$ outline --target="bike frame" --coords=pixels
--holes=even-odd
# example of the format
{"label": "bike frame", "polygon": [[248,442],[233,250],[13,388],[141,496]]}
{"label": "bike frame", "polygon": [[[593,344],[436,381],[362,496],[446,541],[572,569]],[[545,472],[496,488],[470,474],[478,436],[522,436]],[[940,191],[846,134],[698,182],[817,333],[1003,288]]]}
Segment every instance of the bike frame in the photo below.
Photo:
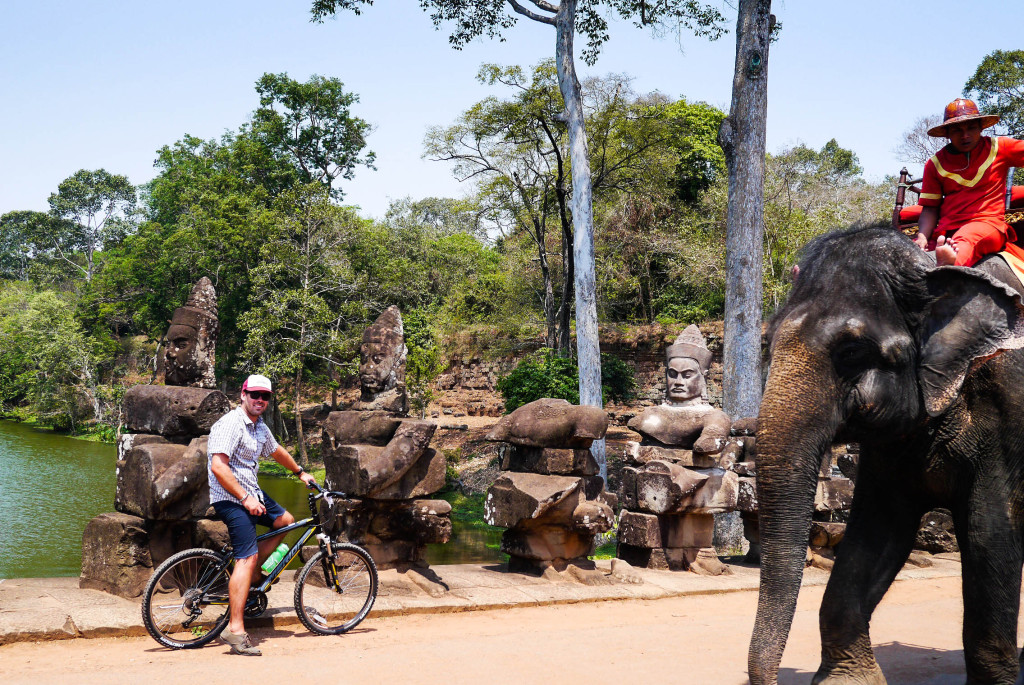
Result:
{"label": "bike frame", "polygon": [[315,521],[312,516],[279,529],[275,529],[256,537],[257,542],[284,534],[305,527],[306,530],[296,543],[292,545],[287,554],[267,576],[261,584],[255,588],[265,593],[295,556],[299,553],[304,545],[320,528],[320,521]]}

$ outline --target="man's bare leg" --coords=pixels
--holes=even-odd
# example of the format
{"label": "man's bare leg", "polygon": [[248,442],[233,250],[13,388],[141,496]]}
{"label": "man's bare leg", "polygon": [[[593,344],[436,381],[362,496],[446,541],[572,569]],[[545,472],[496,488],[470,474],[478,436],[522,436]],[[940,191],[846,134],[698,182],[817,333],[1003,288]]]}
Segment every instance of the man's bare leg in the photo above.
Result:
{"label": "man's bare leg", "polygon": [[[281,534],[259,541],[258,544],[257,562],[253,569],[253,575],[250,582],[256,582],[261,576],[263,562],[269,557],[287,534]],[[295,522],[294,516],[287,511],[273,521],[272,529],[277,529],[285,527]]]}
{"label": "man's bare leg", "polygon": [[945,235],[937,237],[935,252],[937,265],[951,265],[955,264],[957,253],[956,249],[952,241],[947,241]]}
{"label": "man's bare leg", "polygon": [[251,581],[255,570],[259,568],[257,561],[257,555],[253,555],[244,559],[237,559],[229,581],[229,619],[228,630],[239,635],[245,632],[243,616]]}

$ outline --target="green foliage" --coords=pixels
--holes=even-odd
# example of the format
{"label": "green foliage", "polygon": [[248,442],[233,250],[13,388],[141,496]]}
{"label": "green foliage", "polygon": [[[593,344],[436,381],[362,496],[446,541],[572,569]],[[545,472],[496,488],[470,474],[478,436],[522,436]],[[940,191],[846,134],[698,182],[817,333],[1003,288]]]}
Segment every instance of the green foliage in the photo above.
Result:
{"label": "green foliage", "polygon": [[351,114],[350,107],[359,101],[358,96],[343,90],[343,84],[339,79],[314,75],[304,84],[290,78],[286,73],[272,74],[266,73],[257,81],[256,89],[260,96],[260,106],[253,115],[253,134],[280,158],[290,160],[300,183],[318,182],[325,185],[333,197],[340,200],[343,196],[342,190],[332,185],[339,177],[348,180],[354,178],[356,166],[363,165],[372,169],[375,154],[368,151],[361,157],[366,144],[365,136],[372,130],[368,122]]}
{"label": "green foliage", "polygon": [[[640,27],[656,24],[665,26],[686,28],[696,35],[717,38],[724,32],[724,17],[714,6],[702,4],[696,0],[671,0],[667,2],[652,3],[641,0],[591,0],[578,3],[575,30],[587,39],[587,45],[582,54],[587,64],[595,64],[602,46],[609,38],[608,15],[615,15]],[[517,3],[507,5],[505,0],[421,0],[420,5],[428,13],[435,26],[439,27],[443,24],[453,26],[448,41],[456,49],[460,49],[475,39],[482,36],[504,40],[504,31],[514,26],[521,15],[552,25],[558,4],[534,3],[527,9]],[[364,5],[371,5],[373,0],[312,0],[313,19],[319,21],[340,11],[350,11],[360,15]]]}
{"label": "green foliage", "polygon": [[574,360],[547,351],[542,354],[521,359],[511,372],[497,381],[497,389],[504,399],[506,411],[510,412],[523,405],[544,397],[565,399],[573,404],[579,404],[578,369]]}
{"label": "green foliage", "polygon": [[427,408],[434,396],[433,381],[443,369],[443,364],[436,334],[431,328],[429,313],[418,310],[413,310],[403,314],[403,325],[407,349],[406,370],[406,385],[412,407],[423,419]]}
{"label": "green foliage", "polygon": [[[47,240],[49,251],[54,257],[80,269],[86,280],[91,281],[96,269],[95,258],[98,251],[117,244],[135,228],[133,222],[137,200],[135,187],[124,176],[111,174],[103,169],[92,171],[83,169],[61,182],[56,193],[48,197],[52,216],[64,220],[55,226],[61,229],[50,235]],[[84,266],[72,258],[74,254],[84,256]]]}
{"label": "green foliage", "polygon": [[453,491],[458,483],[459,475],[458,466],[463,455],[460,448],[443,450],[446,465],[445,482],[445,491]]}
{"label": "green foliage", "polygon": [[684,98],[665,107],[664,115],[671,125],[672,131],[670,146],[679,155],[673,181],[676,196],[683,202],[692,204],[698,201],[701,194],[726,173],[725,156],[717,141],[718,131],[726,113],[704,102],[690,103]]}
{"label": "green foliage", "polygon": [[964,86],[963,95],[976,101],[981,111],[987,114],[997,114],[1002,117],[997,130],[1016,138],[1024,138],[1024,50],[996,50],[984,57],[973,75]]}
{"label": "green foliage", "polygon": [[[579,404],[578,368],[574,359],[558,356],[550,351],[544,351],[539,354],[521,359],[513,371],[497,381],[497,389],[505,401],[506,411],[510,412],[523,405],[544,397],[564,399],[573,404]],[[601,354],[602,392],[605,401],[625,401],[634,396],[636,386],[634,371],[628,364],[610,355]]]}

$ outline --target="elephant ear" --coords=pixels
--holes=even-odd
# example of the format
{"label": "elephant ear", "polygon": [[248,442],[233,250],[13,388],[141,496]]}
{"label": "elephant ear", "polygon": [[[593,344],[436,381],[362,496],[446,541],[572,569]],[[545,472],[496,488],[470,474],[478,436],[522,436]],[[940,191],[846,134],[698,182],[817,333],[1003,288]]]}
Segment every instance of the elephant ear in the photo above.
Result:
{"label": "elephant ear", "polygon": [[930,270],[926,276],[926,283],[931,299],[925,313],[920,363],[918,373],[927,413],[934,417],[946,411],[957,396],[967,375],[983,362],[1005,351],[1024,347],[1024,307],[1017,292],[995,279],[975,269],[951,266],[944,266]]}

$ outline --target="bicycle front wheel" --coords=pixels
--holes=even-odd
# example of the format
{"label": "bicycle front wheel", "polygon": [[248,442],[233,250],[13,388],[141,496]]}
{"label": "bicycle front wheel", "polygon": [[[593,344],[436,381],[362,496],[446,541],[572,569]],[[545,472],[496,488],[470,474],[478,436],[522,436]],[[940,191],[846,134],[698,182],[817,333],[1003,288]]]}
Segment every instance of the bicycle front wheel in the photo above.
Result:
{"label": "bicycle front wheel", "polygon": [[325,635],[337,635],[349,631],[361,622],[371,609],[378,591],[378,576],[376,567],[370,554],[360,547],[349,543],[334,543],[332,556],[325,554],[324,550],[318,551],[300,571],[296,579],[294,601],[297,614],[302,622],[310,631]]}
{"label": "bicycle front wheel", "polygon": [[223,556],[207,549],[195,548],[175,554],[157,568],[146,587],[143,595],[142,612],[143,623],[151,636],[159,643],[173,649],[194,648],[208,643],[218,636],[227,625],[229,617],[228,596],[229,574]]}

